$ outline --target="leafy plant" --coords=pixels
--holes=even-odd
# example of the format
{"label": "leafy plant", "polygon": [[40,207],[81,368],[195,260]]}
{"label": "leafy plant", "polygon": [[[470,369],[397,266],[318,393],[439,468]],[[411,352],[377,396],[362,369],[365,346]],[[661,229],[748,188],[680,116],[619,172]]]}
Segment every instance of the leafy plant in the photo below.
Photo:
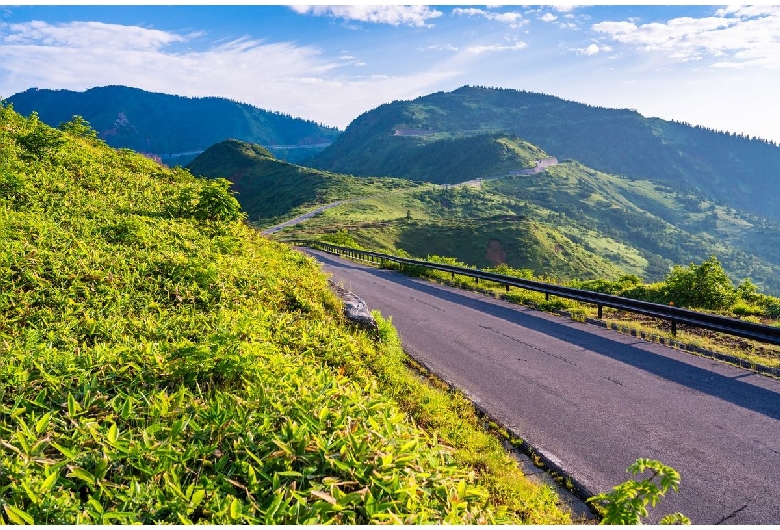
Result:
{"label": "leafy plant", "polygon": [[[640,458],[627,469],[628,473],[635,476],[646,471],[651,471],[650,477],[640,480],[629,480],[615,487],[609,492],[603,493],[589,498],[588,502],[595,506],[602,515],[601,524],[642,524],[642,519],[648,516],[647,504],[654,507],[669,490],[678,491],[680,480],[680,474],[671,467],[655,460]],[[660,520],[660,524],[690,524],[690,520],[679,512],[665,516]]]}
{"label": "leafy plant", "polygon": [[666,278],[666,294],[669,300],[678,306],[695,308],[721,310],[729,308],[736,300],[737,292],[728,276],[723,269],[718,259],[714,255],[699,265],[691,264],[686,268],[677,265]]}

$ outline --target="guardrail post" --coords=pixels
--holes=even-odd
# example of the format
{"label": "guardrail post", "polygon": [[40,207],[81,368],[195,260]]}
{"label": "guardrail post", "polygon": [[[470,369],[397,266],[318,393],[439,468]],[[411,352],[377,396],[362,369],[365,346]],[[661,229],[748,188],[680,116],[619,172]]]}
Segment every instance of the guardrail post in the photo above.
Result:
{"label": "guardrail post", "polygon": [[510,289],[510,285],[508,284],[506,284],[505,287],[507,293],[509,293]]}
{"label": "guardrail post", "polygon": [[548,301],[549,301],[549,293],[545,293],[545,300]]}
{"label": "guardrail post", "polygon": [[453,271],[451,274],[451,279],[454,280],[455,274]]}
{"label": "guardrail post", "polygon": [[600,304],[597,305],[598,315],[597,317],[600,321],[603,317],[603,306]]}
{"label": "guardrail post", "polygon": [[677,328],[676,325],[676,321],[672,319],[671,324],[672,332],[671,330],[672,335],[676,337]]}

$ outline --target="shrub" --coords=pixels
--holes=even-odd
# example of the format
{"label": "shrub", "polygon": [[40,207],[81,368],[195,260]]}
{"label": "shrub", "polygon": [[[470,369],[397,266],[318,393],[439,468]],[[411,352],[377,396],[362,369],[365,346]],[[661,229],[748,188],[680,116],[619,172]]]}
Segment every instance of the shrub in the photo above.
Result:
{"label": "shrub", "polygon": [[737,292],[715,255],[711,257],[698,266],[692,263],[686,268],[676,265],[666,280],[666,293],[668,302],[673,302],[676,306],[683,307],[717,310],[723,310],[732,306],[737,298]]}
{"label": "shrub", "polygon": [[[645,459],[640,458],[626,470],[634,476],[649,470],[652,473],[650,477],[641,481],[629,480],[613,488],[612,491],[589,498],[588,502],[593,503],[601,513],[602,519],[601,524],[642,524],[642,518],[648,517],[647,503],[654,507],[661,498],[665,496],[668,490],[678,491],[680,480],[680,475],[676,470],[655,460]],[[661,519],[660,524],[690,524],[690,520],[680,513],[668,515]],[[658,485],[653,481],[658,477]]]}

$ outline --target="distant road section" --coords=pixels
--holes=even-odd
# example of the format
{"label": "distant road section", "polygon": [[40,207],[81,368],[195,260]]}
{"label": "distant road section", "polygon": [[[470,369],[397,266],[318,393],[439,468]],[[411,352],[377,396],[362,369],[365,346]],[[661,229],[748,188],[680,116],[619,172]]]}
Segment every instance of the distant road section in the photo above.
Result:
{"label": "distant road section", "polygon": [[370,308],[392,317],[407,353],[457,388],[564,470],[590,493],[601,493],[630,478],[624,470],[639,457],[657,459],[681,472],[680,493],[669,493],[656,508],[651,508],[649,522],[656,523],[663,515],[679,511],[691,518],[694,524],[779,524],[780,516],[780,381],[712,360],[477,294],[408,277],[396,272],[368,267],[317,251],[309,251],[335,280],[362,298]]}
{"label": "distant road section", "polygon": [[341,200],[330,203],[317,208],[307,213],[262,231],[262,234],[267,235],[273,234],[287,227],[295,225],[307,220],[316,215],[324,211],[346,203],[356,202],[365,198],[357,198],[355,199]]}

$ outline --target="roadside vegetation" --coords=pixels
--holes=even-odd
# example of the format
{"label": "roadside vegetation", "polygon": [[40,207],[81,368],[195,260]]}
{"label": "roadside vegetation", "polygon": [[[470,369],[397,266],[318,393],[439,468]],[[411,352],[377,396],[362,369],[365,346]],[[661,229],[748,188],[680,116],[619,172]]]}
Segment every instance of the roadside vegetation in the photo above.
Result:
{"label": "roadside vegetation", "polygon": [[33,116],[24,119],[9,107],[0,107],[0,518],[2,522],[43,524],[120,523],[296,524],[303,523],[569,523],[551,489],[530,484],[495,438],[487,435],[469,403],[446,390],[436,390],[410,372],[390,323],[380,319],[380,341],[347,323],[314,260],[261,236],[242,222],[244,215],[225,180],[200,180],[181,168],[168,169],[131,151],[106,147],[83,119],[75,118],[56,131]]}

